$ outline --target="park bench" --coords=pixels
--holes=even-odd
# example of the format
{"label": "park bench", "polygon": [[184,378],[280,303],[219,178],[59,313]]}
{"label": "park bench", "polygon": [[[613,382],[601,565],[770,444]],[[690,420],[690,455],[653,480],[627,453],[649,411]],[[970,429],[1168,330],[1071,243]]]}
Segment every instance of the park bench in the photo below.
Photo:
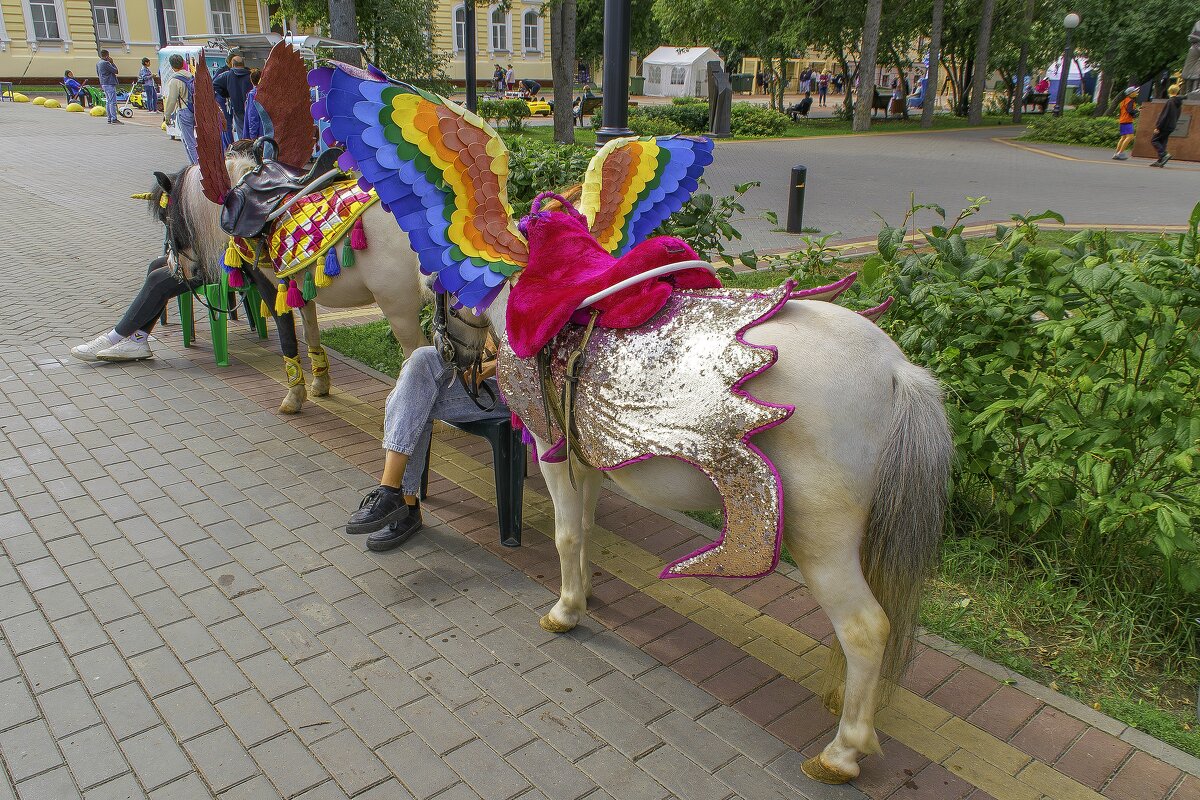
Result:
{"label": "park bench", "polygon": [[593,96],[591,97],[581,97],[574,110],[574,114],[576,125],[582,127],[584,124],[584,118],[588,115],[593,114],[601,108],[603,98],[600,96]]}

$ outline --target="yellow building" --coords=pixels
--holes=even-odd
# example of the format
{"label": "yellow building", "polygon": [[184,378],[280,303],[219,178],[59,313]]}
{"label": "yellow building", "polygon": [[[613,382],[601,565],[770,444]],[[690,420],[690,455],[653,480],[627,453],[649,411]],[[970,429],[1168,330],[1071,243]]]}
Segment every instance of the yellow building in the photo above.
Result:
{"label": "yellow building", "polygon": [[[0,80],[11,80],[17,84],[50,78],[61,79],[64,70],[72,69],[78,78],[95,78],[95,66],[99,49],[108,49],[118,66],[123,83],[135,79],[142,57],[149,57],[156,63],[158,27],[153,0],[0,0]],[[174,41],[181,37],[214,33],[259,33],[270,29],[266,4],[255,0],[163,0],[168,38]]]}
{"label": "yellow building", "polygon": [[[550,59],[550,24],[548,16],[542,16],[542,0],[512,0],[507,11],[498,5],[481,2],[475,4],[477,63],[477,74],[481,82],[489,83],[497,64],[506,69],[511,63],[517,79],[531,78],[547,85],[552,75]],[[438,0],[434,19],[434,46],[452,57],[446,69],[453,81],[460,82],[465,79],[465,37],[466,5],[460,0]]]}

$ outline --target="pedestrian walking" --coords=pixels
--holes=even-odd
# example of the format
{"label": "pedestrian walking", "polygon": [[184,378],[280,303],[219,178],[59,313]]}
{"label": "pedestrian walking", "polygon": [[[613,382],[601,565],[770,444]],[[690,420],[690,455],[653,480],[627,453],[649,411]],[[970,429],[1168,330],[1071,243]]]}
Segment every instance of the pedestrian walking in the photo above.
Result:
{"label": "pedestrian walking", "polygon": [[250,70],[250,76],[253,87],[246,99],[244,121],[244,138],[256,139],[264,135],[262,120],[258,105],[255,100],[259,83],[261,79],[261,70],[256,68]]}
{"label": "pedestrian walking", "polygon": [[1172,157],[1167,150],[1167,141],[1176,128],[1181,111],[1183,99],[1180,95],[1179,84],[1173,84],[1168,89],[1166,103],[1155,124],[1154,135],[1151,141],[1158,155],[1158,159],[1150,165],[1163,168]]}
{"label": "pedestrian walking", "polygon": [[153,112],[158,112],[158,88],[155,82],[155,76],[154,72],[150,67],[150,58],[142,58],[138,79],[142,84],[146,110]]}
{"label": "pedestrian walking", "polygon": [[1132,146],[1135,138],[1135,120],[1139,113],[1134,96],[1138,91],[1137,87],[1129,87],[1125,91],[1119,107],[1118,121],[1119,125],[1119,138],[1116,151],[1112,160],[1128,160],[1130,155],[1126,150]]}
{"label": "pedestrian walking", "polygon": [[96,70],[100,86],[105,96],[107,117],[108,124],[122,124],[117,116],[117,102],[116,97],[118,86],[118,68],[106,48],[100,51],[100,59],[97,63]]}
{"label": "pedestrian walking", "polygon": [[224,106],[228,108],[232,135],[235,140],[245,137],[245,115],[246,99],[253,87],[249,69],[245,68],[244,58],[236,55],[230,58],[230,68],[222,73],[213,80],[214,91]]}
{"label": "pedestrian walking", "polygon": [[174,71],[166,85],[166,96],[164,102],[164,122],[173,116],[189,161],[194,164],[198,162],[195,132],[194,99],[194,77],[185,70],[185,61],[180,54],[172,54],[169,59],[169,64]]}
{"label": "pedestrian walking", "polygon": [[505,84],[508,91],[512,91],[515,89],[516,81],[516,75],[512,64],[508,64],[505,76]]}

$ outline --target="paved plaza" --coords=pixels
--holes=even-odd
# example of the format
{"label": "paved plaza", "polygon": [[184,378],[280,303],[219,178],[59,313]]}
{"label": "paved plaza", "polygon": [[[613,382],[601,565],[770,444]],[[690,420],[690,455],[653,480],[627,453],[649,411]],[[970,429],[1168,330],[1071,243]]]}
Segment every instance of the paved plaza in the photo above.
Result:
{"label": "paved plaza", "polygon": [[[635,800],[796,800],[1192,800],[1200,796],[1200,762],[1092,709],[930,636],[923,637],[907,679],[877,719],[884,753],[864,760],[861,778],[838,788],[809,782],[799,764],[829,741],[835,721],[816,696],[831,627],[792,569],[755,581],[657,580],[662,564],[695,548],[712,533],[687,519],[652,512],[607,489],[599,502],[591,617],[569,635],[548,635],[537,624],[559,585],[552,508],[535,466],[526,482],[524,544],[518,549],[498,545],[489,446],[478,438],[440,431],[434,445],[426,530],[400,549],[376,555],[340,528],[377,476],[385,378],[335,356],[332,393],[290,418],[276,414],[284,377],[273,337],[263,344],[239,322],[231,324],[232,367],[216,367],[202,322],[197,346],[184,350],[177,323],[156,330],[155,360],[127,365],[88,365],[70,357],[69,347],[113,325],[161,247],[161,232],[129,194],[150,188],[150,170],[181,167],[183,149],[150,125],[109,126],[82,116],[5,103],[0,106],[0,240],[6,244],[0,275],[6,294],[0,337],[0,800],[240,799]],[[765,176],[802,146],[852,160],[856,147],[883,147],[894,159],[946,140],[984,146],[973,134],[721,146],[717,165]],[[874,188],[823,177],[845,210],[871,207]],[[1054,159],[992,143],[998,157]],[[330,322],[378,317],[370,308]],[[900,186],[880,170],[880,187]]]}

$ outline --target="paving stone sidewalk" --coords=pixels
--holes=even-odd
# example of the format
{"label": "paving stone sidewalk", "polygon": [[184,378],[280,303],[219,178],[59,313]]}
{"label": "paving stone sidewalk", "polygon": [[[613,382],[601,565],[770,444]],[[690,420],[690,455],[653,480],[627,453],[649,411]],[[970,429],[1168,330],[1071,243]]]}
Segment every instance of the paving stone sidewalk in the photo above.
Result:
{"label": "paving stone sidewalk", "polygon": [[[401,550],[376,555],[338,530],[378,468],[378,413],[389,384],[342,362],[334,364],[335,395],[289,420],[272,412],[281,395],[276,352],[235,330],[233,368],[216,368],[206,348],[179,348],[177,325],[162,330],[154,362],[125,366],[79,364],[66,354],[71,344],[110,325],[135,289],[158,242],[142,208],[119,198],[144,188],[149,167],[178,163],[180,146],[147,131],[118,131],[47,110],[1,110],[0,128],[28,158],[0,165],[1,237],[19,257],[0,262],[8,302],[0,330],[0,798],[342,798],[930,798],[1187,798],[1200,797],[1195,761],[1025,680],[1007,687],[993,665],[925,645],[899,699],[879,716],[886,755],[869,759],[854,786],[823,787],[802,777],[798,763],[827,741],[833,721],[813,694],[829,626],[792,573],[751,582],[654,580],[663,559],[695,546],[701,533],[684,520],[663,518],[607,491],[600,505],[593,618],[568,636],[551,636],[536,626],[558,587],[545,487],[535,472],[527,483],[525,545],[517,550],[498,547],[486,444],[466,436],[441,436],[436,446],[428,531]],[[98,177],[86,180],[58,152],[97,152]],[[79,244],[67,243],[66,228],[87,232]]]}

